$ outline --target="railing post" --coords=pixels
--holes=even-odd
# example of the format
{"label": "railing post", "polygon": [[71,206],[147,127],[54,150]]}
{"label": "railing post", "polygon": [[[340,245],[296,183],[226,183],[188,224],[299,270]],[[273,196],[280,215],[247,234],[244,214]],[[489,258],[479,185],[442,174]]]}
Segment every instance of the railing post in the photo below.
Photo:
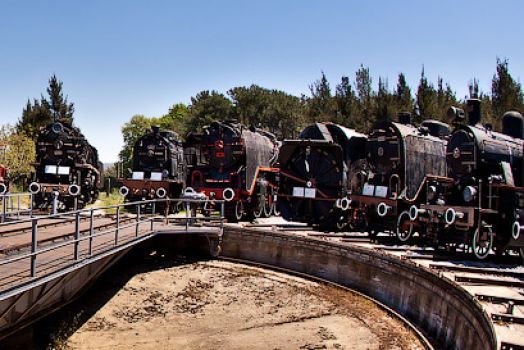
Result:
{"label": "railing post", "polygon": [[120,223],[120,207],[118,206],[116,210],[116,221],[115,238],[115,247],[118,243],[118,239]]}
{"label": "railing post", "polygon": [[77,261],[79,260],[79,250],[80,226],[80,214],[78,211],[75,215],[75,227],[74,240],[75,238],[74,247],[74,260]]}
{"label": "railing post", "polygon": [[[153,231],[154,229],[154,223],[156,211],[156,202],[153,202],[152,205],[152,215],[151,219],[150,230]],[[167,203],[166,201],[166,205],[169,205],[168,201]]]}
{"label": "railing post", "polygon": [[140,204],[137,205],[136,216],[136,237],[138,237],[139,233],[139,228],[141,212],[140,213],[141,209]]}
{"label": "railing post", "polygon": [[221,202],[220,219],[220,229],[222,235],[224,227],[225,207],[225,202],[223,201]]}
{"label": "railing post", "polygon": [[36,258],[38,238],[38,220],[33,218],[32,223],[32,231],[31,252],[31,267],[30,265],[31,273],[31,277],[36,277]]}
{"label": "railing post", "polygon": [[188,200],[186,203],[186,231],[188,231],[189,225],[190,206],[190,204]]}
{"label": "railing post", "polygon": [[2,222],[6,222],[6,197],[4,194],[2,197]]}
{"label": "railing post", "polygon": [[29,194],[30,204],[30,209],[29,207],[30,211],[29,213],[31,218],[32,216],[33,218],[33,194],[31,193]]}
{"label": "railing post", "polygon": [[17,220],[21,219],[20,218],[20,206],[21,202],[20,198],[21,194],[19,193],[18,193],[17,200]]}
{"label": "railing post", "polygon": [[92,208],[90,212],[90,225],[89,240],[89,244],[88,253],[91,258],[92,254],[92,249],[94,230],[94,209]]}

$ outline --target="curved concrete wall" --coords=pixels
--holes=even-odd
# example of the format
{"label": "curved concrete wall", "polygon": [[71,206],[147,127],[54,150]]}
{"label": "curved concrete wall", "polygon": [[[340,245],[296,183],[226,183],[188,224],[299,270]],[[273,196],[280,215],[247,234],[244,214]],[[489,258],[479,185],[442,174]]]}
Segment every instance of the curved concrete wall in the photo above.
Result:
{"label": "curved concrete wall", "polygon": [[458,285],[412,263],[373,250],[307,237],[303,237],[269,231],[243,229],[227,227],[222,238],[222,256],[244,259],[290,269],[320,277],[352,288],[374,298],[395,310],[412,322],[429,338],[436,348],[455,349],[496,349],[496,338],[491,321],[478,302]]}

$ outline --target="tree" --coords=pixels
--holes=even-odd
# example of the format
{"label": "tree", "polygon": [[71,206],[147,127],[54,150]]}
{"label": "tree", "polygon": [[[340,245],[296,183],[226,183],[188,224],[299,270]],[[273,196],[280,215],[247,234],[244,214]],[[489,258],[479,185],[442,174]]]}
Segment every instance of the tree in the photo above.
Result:
{"label": "tree", "polygon": [[308,117],[310,122],[325,121],[333,121],[336,117],[336,107],[332,97],[330,85],[323,71],[321,74],[321,78],[309,86],[311,97],[307,101],[307,109]]}
{"label": "tree", "polygon": [[267,124],[264,125],[267,129],[282,139],[296,137],[303,127],[305,123],[304,116],[305,107],[301,99],[297,97],[278,90],[272,90],[269,95],[269,100]]}
{"label": "tree", "polygon": [[225,120],[231,118],[233,107],[231,101],[222,94],[215,91],[210,91],[207,90],[199,92],[195,97],[191,97],[191,104],[189,107],[189,116],[186,120],[185,126],[187,131],[200,131],[203,126],[206,125],[215,120]]}
{"label": "tree", "polygon": [[340,124],[353,128],[362,128],[362,125],[358,124],[362,122],[359,118],[357,111],[357,103],[356,96],[348,77],[346,76],[342,76],[341,81],[336,87],[335,97],[336,111],[336,117],[335,121]]}
{"label": "tree", "polygon": [[501,60],[497,58],[497,62],[496,73],[493,77],[492,82],[492,101],[493,111],[498,118],[501,118],[506,111],[513,110],[524,112],[524,102],[521,84],[513,79],[509,71],[507,59]]}
{"label": "tree", "polygon": [[397,85],[394,95],[395,101],[399,112],[413,112],[413,99],[411,93],[411,89],[408,85],[406,81],[404,73],[399,73]]}
{"label": "tree", "polygon": [[425,119],[434,118],[438,115],[437,106],[437,93],[434,88],[432,84],[428,82],[424,72],[424,67],[422,70],[421,77],[417,92],[416,101],[417,99],[418,114],[416,114],[414,118],[414,122],[421,123]]}
{"label": "tree", "polygon": [[249,87],[235,87],[229,90],[228,94],[231,98],[233,102],[232,116],[240,122],[245,124],[259,126],[257,125],[267,124],[268,114],[269,113],[271,93],[269,90],[253,84]]}
{"label": "tree", "polygon": [[47,92],[49,96],[49,100],[42,95],[40,100],[34,99],[32,103],[29,99],[22,113],[22,116],[17,125],[17,130],[26,134],[35,140],[40,128],[54,121],[59,121],[71,125],[73,124],[74,103],[68,103],[67,96],[65,98],[62,91],[63,84],[54,74],[49,80],[49,86]]}
{"label": "tree", "polygon": [[159,118],[158,119],[158,123],[162,130],[171,130],[176,132],[181,136],[185,134],[185,121],[187,118],[189,113],[189,109],[184,103],[178,103],[169,108],[168,113]]}
{"label": "tree", "polygon": [[362,117],[362,123],[358,123],[362,125],[361,131],[367,132],[371,127],[374,122],[373,115],[373,101],[372,78],[371,79],[369,68],[366,68],[361,64],[360,68],[357,70],[355,83],[357,95],[357,104],[359,112]]}
{"label": "tree", "polygon": [[457,100],[455,94],[447,82],[444,87],[443,79],[439,75],[438,79],[437,98],[436,115],[435,113],[434,118],[443,121],[450,122],[447,116],[447,112],[450,106],[457,105]]}
{"label": "tree", "polygon": [[377,94],[375,98],[375,116],[377,121],[392,121],[396,114],[395,97],[388,90],[388,85],[387,80],[384,80],[379,76],[378,90]]}
{"label": "tree", "polygon": [[9,168],[11,180],[18,184],[24,184],[31,174],[34,170],[32,165],[35,163],[36,153],[34,140],[23,132],[17,132],[15,128],[7,126],[0,131],[0,140],[3,150],[0,154],[0,162]]}

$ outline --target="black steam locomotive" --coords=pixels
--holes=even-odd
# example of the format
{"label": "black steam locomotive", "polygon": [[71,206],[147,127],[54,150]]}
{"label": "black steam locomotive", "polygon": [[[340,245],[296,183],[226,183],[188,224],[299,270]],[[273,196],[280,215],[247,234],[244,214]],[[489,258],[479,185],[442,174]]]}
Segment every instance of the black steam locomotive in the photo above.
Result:
{"label": "black steam locomotive", "polygon": [[58,206],[57,210],[64,210],[79,209],[95,201],[98,197],[101,185],[102,165],[99,161],[96,148],[90,145],[79,129],[64,123],[54,122],[41,129],[36,142],[36,155],[35,172],[28,188],[33,195],[34,207],[43,209],[51,206],[56,198]]}
{"label": "black steam locomotive", "polygon": [[226,200],[225,215],[229,221],[237,221],[245,218],[250,219],[263,215],[271,215],[274,209],[273,201],[276,184],[276,177],[277,169],[272,167],[278,156],[278,143],[274,135],[253,127],[249,128],[241,124],[229,121],[223,122],[216,121],[203,128],[203,133],[188,133],[184,147],[188,172],[187,184],[196,191],[202,193],[210,199]]}
{"label": "black steam locomotive", "polygon": [[496,132],[489,126],[480,125],[481,116],[480,101],[475,99],[467,101],[468,123],[464,123],[464,112],[457,108],[450,108],[450,114],[456,117],[456,127],[451,136],[446,151],[449,177],[443,178],[429,177],[424,190],[427,194],[425,202],[418,207],[414,206],[411,210],[413,222],[427,228],[427,237],[437,246],[455,246],[470,247],[478,259],[485,259],[492,250],[499,254],[508,249],[518,250],[524,257],[524,158],[524,119],[519,112],[507,112],[503,117],[503,133]]}
{"label": "black steam locomotive", "polygon": [[342,229],[348,220],[347,215],[350,202],[348,197],[352,186],[358,186],[356,179],[355,169],[359,169],[359,163],[365,156],[366,136],[355,131],[333,123],[316,123],[304,129],[299,136],[299,140],[285,140],[280,150],[278,162],[280,170],[279,176],[278,205],[284,219],[302,222],[317,226],[322,230]]}
{"label": "black steam locomotive", "polygon": [[[161,131],[158,126],[153,126],[151,130],[136,141],[133,150],[133,165],[131,178],[123,180],[123,185],[120,189],[120,193],[125,196],[125,200],[129,202],[161,198],[177,198],[181,195],[185,182],[185,171],[182,145],[176,133],[172,131]],[[155,209],[162,210],[161,205]]]}
{"label": "black steam locomotive", "polygon": [[422,191],[427,173],[436,176],[446,176],[446,139],[449,134],[449,125],[433,120],[426,120],[418,127],[414,126],[411,122],[409,113],[399,113],[399,122],[378,122],[372,129],[366,144],[366,168],[361,171],[361,187],[351,193],[351,210],[350,220],[360,223],[360,227],[366,227],[371,236],[375,236],[379,231],[387,231],[396,234],[399,239],[404,242],[410,239],[416,227],[412,224],[409,214],[409,207],[425,200],[426,193]]}

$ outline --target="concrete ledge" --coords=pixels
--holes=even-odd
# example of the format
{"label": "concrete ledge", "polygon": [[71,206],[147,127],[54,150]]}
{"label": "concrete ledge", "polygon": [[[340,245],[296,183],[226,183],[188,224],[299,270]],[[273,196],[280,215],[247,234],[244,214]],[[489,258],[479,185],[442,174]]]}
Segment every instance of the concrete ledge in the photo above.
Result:
{"label": "concrete ledge", "polygon": [[497,343],[494,329],[489,317],[475,299],[457,284],[411,262],[365,248],[324,241],[319,239],[265,230],[230,227],[226,227],[222,239],[222,256],[253,261],[297,271],[326,279],[352,288],[376,299],[401,314],[421,330],[432,342],[436,348],[455,349],[496,349]]}

